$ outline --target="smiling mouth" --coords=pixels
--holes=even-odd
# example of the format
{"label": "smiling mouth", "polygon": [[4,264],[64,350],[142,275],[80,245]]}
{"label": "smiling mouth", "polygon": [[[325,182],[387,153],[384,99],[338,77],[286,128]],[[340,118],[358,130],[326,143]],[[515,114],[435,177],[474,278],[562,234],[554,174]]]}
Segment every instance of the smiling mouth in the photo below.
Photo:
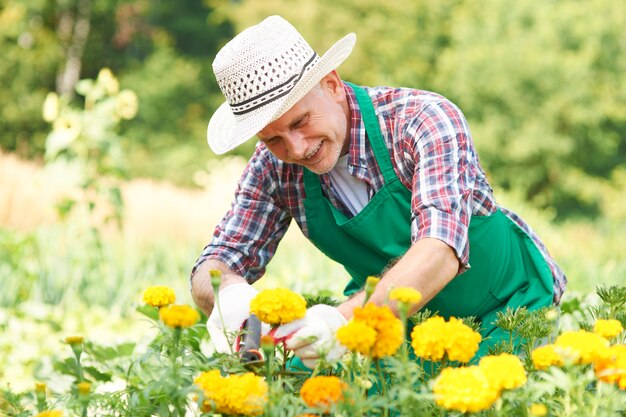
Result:
{"label": "smiling mouth", "polygon": [[322,146],[322,142],[320,142],[317,147],[316,147],[305,154],[304,158],[305,160],[309,160],[318,154],[318,153]]}

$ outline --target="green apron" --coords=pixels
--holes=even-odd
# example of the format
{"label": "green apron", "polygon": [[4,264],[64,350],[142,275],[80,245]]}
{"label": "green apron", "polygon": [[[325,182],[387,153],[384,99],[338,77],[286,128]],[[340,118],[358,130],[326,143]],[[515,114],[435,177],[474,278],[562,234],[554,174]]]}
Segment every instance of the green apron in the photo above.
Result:
{"label": "green apron", "polygon": [[[457,276],[435,297],[425,307],[446,318],[476,316],[482,323],[481,335],[484,339],[475,358],[485,355],[489,346],[509,337],[493,324],[497,312],[505,309],[525,306],[531,310],[550,305],[553,299],[552,274],[546,262],[530,237],[516,224],[499,210],[488,216],[472,216],[469,227],[470,269]],[[367,135],[384,178],[385,184],[356,216],[349,218],[337,209],[323,196],[319,176],[304,168],[304,181],[306,196],[304,203],[306,220],[310,239],[323,253],[344,266],[352,278],[343,292],[348,295],[360,290],[368,276],[378,276],[391,261],[403,255],[411,245],[411,191],[404,186],[395,174],[388,151],[383,139],[371,99],[363,88],[350,84],[354,90],[362,113]]]}

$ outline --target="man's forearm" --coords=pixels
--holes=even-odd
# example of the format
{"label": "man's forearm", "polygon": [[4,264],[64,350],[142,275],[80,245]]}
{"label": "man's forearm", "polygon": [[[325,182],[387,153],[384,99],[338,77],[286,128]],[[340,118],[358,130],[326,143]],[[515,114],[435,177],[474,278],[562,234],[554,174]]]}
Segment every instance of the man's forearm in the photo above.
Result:
{"label": "man's forearm", "polygon": [[201,264],[195,272],[191,279],[191,290],[192,296],[196,304],[205,314],[210,315],[214,304],[214,297],[210,274],[210,270],[218,270],[222,272],[222,277],[220,289],[236,283],[246,283],[246,280],[232,271],[227,265],[219,261],[209,259]]}
{"label": "man's forearm", "polygon": [[[427,303],[443,289],[457,274],[459,265],[458,261],[453,250],[442,241],[432,238],[425,238],[415,243],[397,263],[385,273],[376,288],[370,299],[374,303],[379,305],[383,304],[389,290],[396,287],[409,287],[414,288],[422,293],[422,300],[410,313],[416,311]],[[361,306],[365,297],[364,291],[342,304],[338,308],[347,318],[351,318],[353,309]],[[395,305],[391,304],[395,313]]]}

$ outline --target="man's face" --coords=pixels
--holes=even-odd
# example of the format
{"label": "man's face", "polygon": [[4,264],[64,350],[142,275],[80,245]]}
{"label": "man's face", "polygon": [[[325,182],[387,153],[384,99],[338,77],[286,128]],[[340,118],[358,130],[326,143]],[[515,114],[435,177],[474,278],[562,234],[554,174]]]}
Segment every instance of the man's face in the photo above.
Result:
{"label": "man's face", "polygon": [[257,134],[259,138],[275,156],[285,162],[299,164],[318,174],[323,174],[333,169],[340,155],[346,154],[348,148],[347,133],[347,120],[349,113],[342,83],[334,72],[327,76],[314,88],[281,117],[267,126]]}

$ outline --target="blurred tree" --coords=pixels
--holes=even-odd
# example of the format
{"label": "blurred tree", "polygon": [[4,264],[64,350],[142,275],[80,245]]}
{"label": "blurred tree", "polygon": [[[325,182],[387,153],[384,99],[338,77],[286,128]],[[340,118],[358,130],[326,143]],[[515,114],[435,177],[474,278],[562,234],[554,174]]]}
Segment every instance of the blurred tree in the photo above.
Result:
{"label": "blurred tree", "polygon": [[[206,158],[197,161],[200,147],[210,157],[205,139],[206,125],[211,113],[220,103],[219,90],[211,76],[210,63],[218,47],[233,34],[229,22],[210,23],[211,8],[199,0],[186,0],[178,2],[141,0],[112,0],[103,2],[90,0],[0,0],[0,47],[4,53],[0,65],[0,146],[27,157],[42,156],[47,129],[41,117],[41,106],[48,91],[72,95],[79,78],[95,78],[102,67],[110,67],[120,78],[121,82],[136,91],[142,104],[141,112],[133,124],[123,124],[124,136],[134,138],[126,147],[131,153],[131,174],[144,174],[165,177],[169,171],[152,161],[174,162],[177,167],[196,163],[196,167],[204,166]],[[191,183],[193,167],[189,171],[173,169]],[[145,158],[155,150],[162,153],[163,158]],[[179,152],[169,152],[173,147]]]}
{"label": "blurred tree", "polygon": [[520,193],[538,208],[554,207],[561,216],[606,214],[603,207],[607,190],[616,188],[626,163],[626,43],[626,7],[623,2],[618,5],[607,0],[531,2],[505,2],[498,0],[475,2],[456,0],[397,2],[334,0],[305,1],[269,0],[262,2],[247,1],[211,0],[219,16],[233,21],[239,31],[271,14],[282,14],[298,28],[320,54],[347,32],[357,32],[357,45],[352,55],[340,68],[342,77],[361,84],[407,86],[439,92],[456,102],[467,116],[482,160],[493,185]]}
{"label": "blurred tree", "polygon": [[[509,3],[496,0],[488,0],[479,4],[470,2],[455,11],[450,47],[443,51],[434,86],[456,101],[469,117],[481,156],[490,173],[494,185],[521,192],[537,207],[554,207],[562,215],[590,215],[607,214],[603,196],[607,189],[600,183],[611,183],[623,177],[617,173],[626,169],[626,39],[626,3],[616,4],[607,0],[532,2],[526,1]],[[623,192],[619,199],[626,204]]]}

